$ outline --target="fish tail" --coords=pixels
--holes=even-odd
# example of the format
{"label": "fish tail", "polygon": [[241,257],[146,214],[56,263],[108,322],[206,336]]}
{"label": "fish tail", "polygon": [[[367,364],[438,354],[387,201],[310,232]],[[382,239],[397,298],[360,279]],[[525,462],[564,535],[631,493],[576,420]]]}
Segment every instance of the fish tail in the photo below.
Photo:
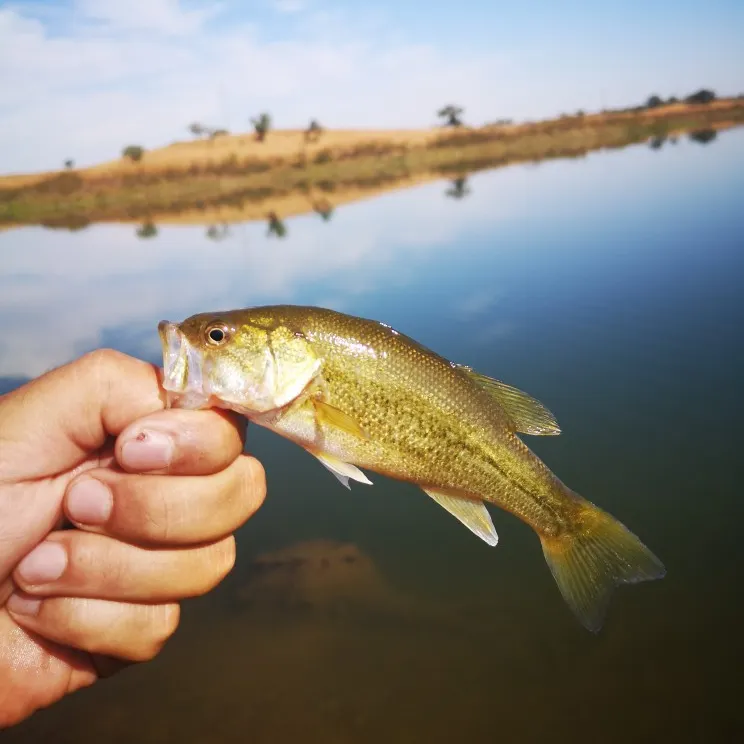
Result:
{"label": "fish tail", "polygon": [[572,526],[558,535],[540,534],[544,555],[564,599],[582,624],[589,630],[596,633],[602,626],[611,595],[616,586],[663,578],[666,572],[664,565],[637,537],[615,518],[584,499],[580,499],[580,506]]}

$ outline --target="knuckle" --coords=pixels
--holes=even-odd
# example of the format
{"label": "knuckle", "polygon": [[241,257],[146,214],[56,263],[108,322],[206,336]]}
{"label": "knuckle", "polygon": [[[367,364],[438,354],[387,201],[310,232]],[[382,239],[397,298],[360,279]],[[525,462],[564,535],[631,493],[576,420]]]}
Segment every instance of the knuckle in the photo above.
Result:
{"label": "knuckle", "polygon": [[85,353],[80,357],[82,363],[89,363],[95,366],[105,366],[113,362],[117,363],[123,359],[125,355],[118,351],[108,348],[100,348]]}
{"label": "knuckle", "polygon": [[242,467],[238,469],[237,478],[238,478],[239,494],[241,501],[248,509],[248,516],[252,516],[261,507],[266,495],[266,486],[265,471],[262,464],[254,458],[246,456],[241,459]]}
{"label": "knuckle", "polygon": [[147,476],[133,476],[133,481],[137,484],[133,494],[134,498],[119,499],[131,507],[131,513],[125,517],[130,532],[136,533],[134,537],[153,542],[169,542],[174,533],[176,516],[174,512],[173,505],[160,481],[149,480]]}
{"label": "knuckle", "polygon": [[119,553],[120,547],[119,543],[105,536],[80,533],[68,542],[69,568],[69,580],[77,585],[88,589],[106,587],[109,593],[126,583],[126,567],[122,561]]}
{"label": "knuckle", "polygon": [[210,547],[212,555],[209,564],[208,580],[203,588],[204,592],[212,589],[221,583],[234,567],[236,558],[236,546],[234,538],[231,536]]}
{"label": "knuckle", "polygon": [[178,626],[180,617],[180,608],[178,604],[162,604],[148,607],[147,630],[141,636],[146,637],[136,655],[138,661],[146,661],[155,657],[162,649],[165,644],[175,632]]}

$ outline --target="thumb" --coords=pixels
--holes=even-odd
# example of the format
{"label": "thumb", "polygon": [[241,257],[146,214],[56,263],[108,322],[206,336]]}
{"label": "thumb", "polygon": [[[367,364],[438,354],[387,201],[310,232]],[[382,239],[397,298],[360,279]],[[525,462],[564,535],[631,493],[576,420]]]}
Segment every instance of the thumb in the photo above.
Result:
{"label": "thumb", "polygon": [[69,364],[56,369],[0,398],[0,607],[11,588],[6,579],[16,562],[55,528],[61,516],[61,504],[67,479],[52,478],[64,473],[70,474],[103,446],[109,436],[116,436],[129,424],[140,417],[165,408],[160,393],[157,369],[152,365],[114,351],[103,350],[90,353]]}
{"label": "thumb", "polygon": [[75,361],[45,374],[0,399],[0,485],[49,477],[73,468],[82,463],[88,455],[103,446],[108,436],[116,436],[129,424],[138,418],[164,408],[156,366],[111,350],[99,350],[87,354]]}

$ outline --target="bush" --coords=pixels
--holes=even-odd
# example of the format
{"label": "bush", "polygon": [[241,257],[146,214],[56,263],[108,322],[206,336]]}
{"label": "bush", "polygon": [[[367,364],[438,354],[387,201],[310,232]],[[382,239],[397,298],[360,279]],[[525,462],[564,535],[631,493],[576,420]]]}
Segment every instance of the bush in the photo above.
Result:
{"label": "bush", "polygon": [[706,89],[702,89],[688,96],[685,100],[686,103],[693,104],[707,104],[717,99],[714,91]]}
{"label": "bush", "polygon": [[128,158],[134,162],[139,162],[142,158],[145,151],[143,147],[135,145],[129,145],[122,150],[122,155],[124,158]]}

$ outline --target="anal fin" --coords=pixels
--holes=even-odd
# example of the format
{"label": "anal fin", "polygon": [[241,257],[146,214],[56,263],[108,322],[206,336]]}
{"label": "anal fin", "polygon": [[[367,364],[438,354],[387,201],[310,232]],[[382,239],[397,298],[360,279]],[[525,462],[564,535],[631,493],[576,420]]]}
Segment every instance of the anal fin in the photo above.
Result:
{"label": "anal fin", "polygon": [[438,491],[424,488],[423,490],[436,502],[450,513],[475,534],[491,546],[495,546],[498,542],[498,536],[486,507],[482,501],[477,501]]}
{"label": "anal fin", "polygon": [[369,485],[373,484],[360,469],[353,465],[330,455],[323,453],[311,452],[329,471],[333,473],[336,477],[345,487],[350,489],[349,479]]}

